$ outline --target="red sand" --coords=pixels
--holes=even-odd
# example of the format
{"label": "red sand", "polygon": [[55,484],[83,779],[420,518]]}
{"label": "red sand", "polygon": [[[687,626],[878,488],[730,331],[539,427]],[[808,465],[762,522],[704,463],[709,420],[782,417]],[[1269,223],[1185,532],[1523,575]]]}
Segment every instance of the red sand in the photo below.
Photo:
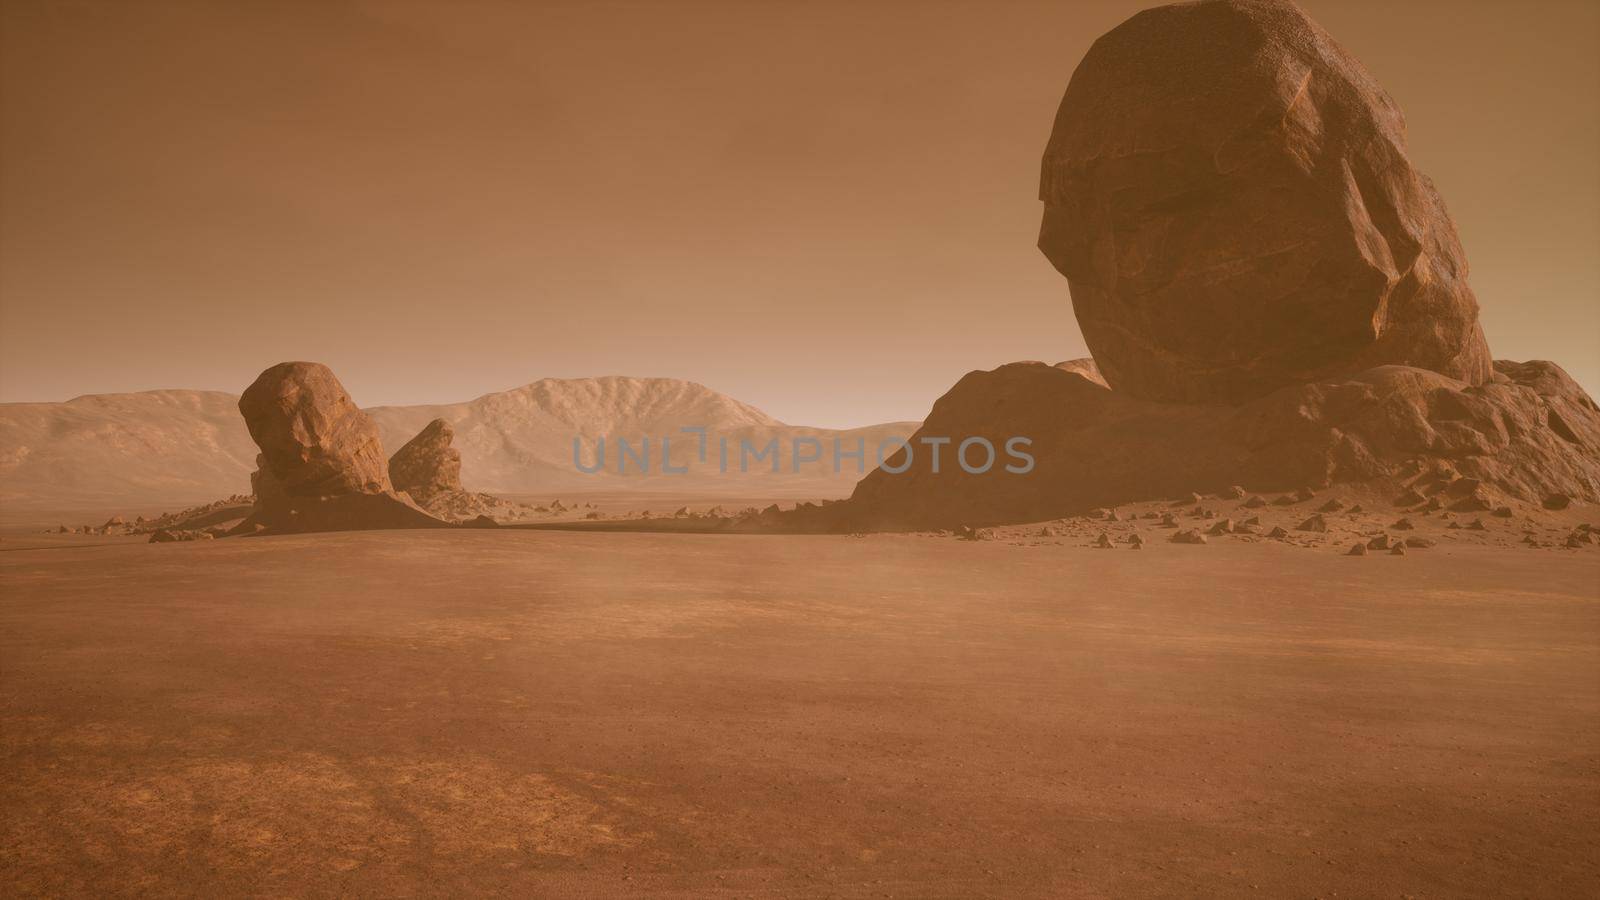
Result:
{"label": "red sand", "polygon": [[1600,885],[1600,554],[1466,547],[1357,559],[1266,542],[1106,551],[913,537],[775,537],[481,531],[338,534],[161,545],[110,543],[0,552],[0,753],[0,894],[362,895],[999,897],[1083,895],[1594,895]]}

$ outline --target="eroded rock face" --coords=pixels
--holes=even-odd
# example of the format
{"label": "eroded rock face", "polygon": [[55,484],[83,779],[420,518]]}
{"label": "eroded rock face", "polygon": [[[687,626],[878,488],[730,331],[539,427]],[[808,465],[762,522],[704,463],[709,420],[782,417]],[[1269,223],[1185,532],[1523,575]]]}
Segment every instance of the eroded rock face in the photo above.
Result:
{"label": "eroded rock face", "polygon": [[1429,370],[1471,385],[1490,380],[1492,367],[1455,228],[1433,186],[1407,159],[1402,113],[1366,70],[1293,4],[1271,0],[1209,0],[1143,11],[1097,41],[1075,71],[1060,107],[1042,165],[1040,248],[1069,281],[1076,318],[1107,382],[1118,391],[1151,400],[1237,404],[1294,384],[1395,364]]}
{"label": "eroded rock face", "polygon": [[[1498,363],[1494,380],[1476,387],[1417,367],[1384,366],[1341,378],[1288,387],[1234,408],[1144,401],[1107,388],[1078,373],[1039,363],[1018,363],[968,375],[937,402],[912,441],[912,464],[901,474],[876,469],[859,483],[849,503],[831,509],[829,527],[850,530],[950,527],[952,523],[1002,524],[1038,521],[1199,490],[1221,492],[1239,483],[1255,491],[1288,491],[1300,486],[1396,480],[1423,471],[1450,473],[1440,484],[1426,485],[1454,503],[1473,497],[1504,494],[1535,506],[1552,494],[1600,500],[1600,407],[1553,362]],[[921,436],[981,436],[1001,448],[1013,435],[1029,437],[1036,467],[1025,475],[1006,472],[998,465],[984,474],[968,474],[949,461],[935,474]]]}
{"label": "eroded rock face", "polygon": [[253,514],[234,531],[239,534],[445,527],[444,523],[392,489],[378,431],[371,419],[352,402],[343,387],[326,365],[290,361],[268,368],[242,395],[238,404],[250,433],[260,449],[257,472],[251,477],[257,500]]}
{"label": "eroded rock face", "polygon": [[324,365],[306,362],[285,362],[266,369],[242,395],[238,405],[251,435],[261,450],[260,468],[271,475],[283,495],[293,499],[381,493],[391,490],[387,464],[375,423],[353,403],[337,377]]}
{"label": "eroded rock face", "polygon": [[437,496],[463,492],[460,479],[461,455],[452,445],[454,432],[450,424],[443,419],[435,419],[398,451],[390,460],[388,466],[389,476],[395,490],[406,492],[419,504],[426,508]]}

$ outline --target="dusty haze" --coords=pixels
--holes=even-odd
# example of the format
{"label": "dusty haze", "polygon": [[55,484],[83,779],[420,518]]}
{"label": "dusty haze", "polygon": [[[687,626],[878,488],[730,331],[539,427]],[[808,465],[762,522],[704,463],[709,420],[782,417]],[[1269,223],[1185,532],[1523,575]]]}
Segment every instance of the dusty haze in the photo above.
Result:
{"label": "dusty haze", "polygon": [[[691,378],[756,405],[782,420],[837,427],[922,418],[938,392],[972,368],[1085,355],[1064,283],[1036,251],[1038,158],[1064,84],[1091,41],[1145,2],[854,4],[121,3],[17,1],[5,4],[0,202],[0,400],[63,400],[83,393],[178,388],[236,391],[275,359],[319,359],[335,367],[361,405],[455,402],[537,378],[624,374]],[[1460,228],[1495,356],[1556,359],[1592,392],[1600,389],[1600,189],[1596,42],[1600,16],[1592,3],[1306,2],[1302,5],[1371,69],[1408,114],[1412,160],[1436,181]]]}

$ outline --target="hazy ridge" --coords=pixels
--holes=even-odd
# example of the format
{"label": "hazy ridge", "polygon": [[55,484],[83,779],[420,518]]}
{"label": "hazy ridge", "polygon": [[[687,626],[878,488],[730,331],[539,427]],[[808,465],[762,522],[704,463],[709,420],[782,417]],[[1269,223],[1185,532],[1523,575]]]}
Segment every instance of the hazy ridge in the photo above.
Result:
{"label": "hazy ridge", "polygon": [[[918,423],[891,423],[841,431],[784,424],[756,408],[696,383],[676,379],[611,376],[579,379],[547,379],[455,404],[374,407],[367,410],[378,424],[386,452],[391,454],[435,417],[453,424],[463,459],[463,482],[468,489],[504,493],[531,493],[593,489],[659,489],[731,495],[757,493],[846,496],[860,475],[851,459],[836,477],[831,468],[832,439],[838,435],[849,449],[866,440],[868,468],[874,464],[874,446],[888,437],[909,437]],[[257,450],[237,410],[237,395],[213,391],[161,390],[135,393],[86,395],[66,402],[0,404],[0,507],[8,509],[90,510],[180,505],[248,491]],[[736,458],[728,473],[716,472],[715,443],[705,466],[695,460],[696,436],[679,432],[683,427],[704,427],[712,437],[727,436],[735,449],[742,438],[760,445],[777,438],[784,458],[777,474],[764,464],[740,474]],[[574,437],[581,441],[586,462],[592,462],[598,439],[620,437],[636,442],[647,435],[655,446],[651,474],[618,474],[611,458],[604,473],[577,472],[572,461]],[[810,436],[822,441],[824,461],[793,473],[788,452],[791,439]],[[658,438],[673,436],[673,464],[690,463],[688,475],[661,474]]]}

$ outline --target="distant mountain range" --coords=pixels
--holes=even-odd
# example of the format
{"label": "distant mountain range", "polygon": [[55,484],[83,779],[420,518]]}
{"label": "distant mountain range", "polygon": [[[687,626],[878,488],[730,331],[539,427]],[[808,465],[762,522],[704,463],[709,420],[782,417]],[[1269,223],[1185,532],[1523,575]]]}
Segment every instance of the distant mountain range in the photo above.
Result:
{"label": "distant mountain range", "polygon": [[[378,425],[386,451],[391,454],[436,417],[451,422],[463,458],[462,479],[468,489],[497,493],[538,494],[592,490],[657,490],[729,496],[844,497],[860,477],[855,459],[845,458],[837,476],[831,461],[836,438],[846,454],[865,443],[867,470],[876,464],[875,448],[885,440],[910,437],[919,423],[899,422],[841,431],[786,425],[757,409],[704,386],[678,379],[613,377],[543,380],[466,402],[444,405],[375,407],[368,410]],[[61,403],[0,403],[0,511],[172,508],[247,491],[257,452],[237,409],[237,395],[207,391],[164,390],[85,396]],[[625,438],[636,455],[645,437],[651,444],[650,473],[641,473],[637,454],[619,475],[617,438]],[[774,474],[770,456],[749,463],[747,472],[739,471],[742,440],[758,450],[777,440],[781,464]],[[605,470],[591,474],[578,471],[573,459],[575,437],[585,466],[594,467],[601,440],[605,438]],[[793,472],[792,451],[797,438],[806,453],[820,451],[821,460]],[[661,436],[671,437],[671,465],[689,468],[687,475],[662,472]],[[700,462],[698,434],[680,432],[685,426],[706,428],[706,461]],[[728,471],[720,471],[719,437],[730,446]]]}

